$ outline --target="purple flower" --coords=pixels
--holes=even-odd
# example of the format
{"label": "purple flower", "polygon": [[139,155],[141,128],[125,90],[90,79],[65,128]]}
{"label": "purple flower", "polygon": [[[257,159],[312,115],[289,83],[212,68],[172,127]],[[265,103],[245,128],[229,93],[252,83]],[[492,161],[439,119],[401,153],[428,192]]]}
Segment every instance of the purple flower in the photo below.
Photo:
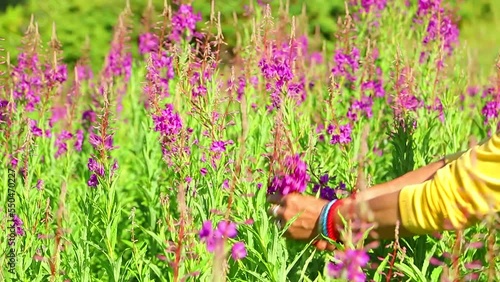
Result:
{"label": "purple flower", "polygon": [[232,222],[228,221],[220,221],[218,225],[216,230],[215,231],[216,236],[221,237],[229,238],[233,238],[237,236],[236,224]]}
{"label": "purple flower", "polygon": [[112,175],[118,170],[119,166],[117,161],[116,158],[113,162],[113,163],[110,169],[111,171],[111,175]]}
{"label": "purple flower", "polygon": [[44,86],[43,81],[44,74],[38,58],[37,54],[29,55],[25,53],[20,53],[18,56],[18,65],[12,67],[11,77],[14,83],[13,94],[15,102],[16,101],[22,102],[25,106],[26,111],[30,112],[34,111],[36,106],[40,103],[40,95]]}
{"label": "purple flower", "polygon": [[472,97],[476,96],[479,92],[479,87],[475,86],[469,86],[467,89],[468,94],[471,98]]}
{"label": "purple flower", "polygon": [[93,188],[97,187],[98,183],[98,179],[96,174],[92,174],[89,179],[87,183],[88,186],[91,187],[95,187]]}
{"label": "purple flower", "polygon": [[316,184],[313,188],[313,192],[316,193],[319,191],[320,191],[320,198],[331,201],[332,200],[337,199],[337,196],[335,190],[328,186],[323,186]]}
{"label": "purple flower", "polygon": [[110,50],[106,58],[106,62],[104,68],[104,76],[108,79],[116,78],[120,77],[124,77],[127,82],[130,77],[131,73],[132,61],[132,56],[130,52],[126,52],[124,44],[121,42],[113,42]]}
{"label": "purple flower", "polygon": [[46,81],[47,86],[50,88],[54,87],[58,84],[60,84],[64,83],[67,79],[68,71],[67,72],[67,67],[64,63],[55,67],[54,67],[50,65],[47,65],[45,69],[45,74],[44,74]]}
{"label": "purple flower", "polygon": [[417,15],[421,15],[419,16],[425,15],[432,12],[439,11],[440,11],[441,1],[442,0],[419,0],[418,3],[418,8]]}
{"label": "purple flower", "polygon": [[[232,222],[224,221],[220,221],[215,231],[212,227],[212,222],[208,220],[203,222],[202,228],[200,229],[199,234],[200,240],[205,243],[209,252],[214,252],[217,247],[224,243],[224,240],[228,238],[233,238],[237,236],[236,224]],[[241,247],[237,247],[238,254],[241,255],[243,254]]]}
{"label": "purple flower", "polygon": [[228,179],[225,179],[223,182],[222,187],[225,189],[229,189],[229,183]]}
{"label": "purple flower", "polygon": [[492,120],[498,117],[499,112],[500,108],[500,104],[496,99],[492,101],[488,101],[482,109],[482,113],[484,117],[484,121],[485,125],[489,123]]}
{"label": "purple flower", "polygon": [[330,262],[327,266],[327,270],[330,277],[337,278],[346,278],[350,281],[357,282],[357,281],[362,282],[366,280],[366,276],[361,269],[366,266],[369,260],[369,256],[367,255],[366,251],[362,250],[355,250],[349,249],[344,252],[338,250],[335,255],[335,260],[338,262]]}
{"label": "purple flower", "polygon": [[9,109],[7,109],[9,102],[6,100],[0,100],[0,121],[6,121],[6,117],[8,113]]}
{"label": "purple flower", "polygon": [[89,170],[90,171],[102,177],[103,175],[104,177],[104,167],[100,164],[93,158],[90,158],[89,157],[87,166]]}
{"label": "purple flower", "polygon": [[368,14],[368,13],[372,12],[377,14],[377,16],[380,16],[380,11],[384,10],[386,6],[387,2],[387,0],[351,0],[350,3],[355,6],[360,5],[360,12]]}
{"label": "purple flower", "polygon": [[395,115],[400,116],[403,112],[414,111],[423,106],[423,101],[420,100],[412,94],[414,90],[410,86],[414,84],[414,79],[411,68],[405,67],[399,75],[396,85],[397,94],[395,98],[394,105]]}
{"label": "purple flower", "polygon": [[211,235],[212,231],[212,222],[210,221],[204,221],[204,222],[201,229],[199,233],[200,239],[204,239],[209,237]]}
{"label": "purple flower", "polygon": [[382,70],[379,68],[376,69],[377,78],[375,79],[366,81],[361,84],[361,89],[362,93],[364,93],[365,97],[373,96],[379,98],[385,97],[385,90],[383,86],[383,83]]}
{"label": "purple flower", "polygon": [[445,119],[443,110],[443,106],[441,101],[437,96],[435,99],[435,103],[429,107],[431,111],[432,110],[438,112],[439,117],[440,121],[444,123]]}
{"label": "purple flower", "polygon": [[179,134],[182,128],[182,121],[179,115],[174,112],[173,104],[167,104],[165,109],[161,113],[161,115],[157,116],[153,116],[153,120],[155,124],[155,131],[160,132],[161,135],[167,136],[173,139]]}
{"label": "purple flower", "polygon": [[96,116],[95,112],[91,110],[86,110],[88,111],[84,111],[82,115],[82,122],[86,122],[91,124],[95,122],[96,120]]}
{"label": "purple flower", "polygon": [[148,53],[153,52],[157,50],[159,45],[159,39],[157,35],[153,33],[145,33],[140,35],[139,36],[139,51],[141,55]]}
{"label": "purple flower", "polygon": [[57,148],[57,150],[55,154],[55,158],[57,158],[61,156],[63,154],[67,152],[67,146],[66,141],[72,138],[73,136],[71,133],[65,130],[63,130],[57,137],[55,141],[55,145]]}
{"label": "purple flower", "polygon": [[163,51],[159,54],[155,52],[150,53],[150,60],[147,65],[146,82],[144,89],[144,93],[151,99],[154,97],[164,98],[169,96],[169,81],[174,78],[173,59],[166,51]]}
{"label": "purple flower", "polygon": [[280,107],[282,100],[281,94],[285,93],[296,100],[298,104],[302,103],[306,98],[305,83],[305,78],[297,74],[293,67],[296,60],[303,56],[307,56],[307,38],[303,37],[291,42],[287,41],[281,44],[273,42],[269,47],[271,50],[270,54],[265,56],[260,59],[258,65],[265,80],[266,91],[270,94],[271,100],[271,105],[267,106],[268,110],[272,110]]}
{"label": "purple flower", "polygon": [[60,120],[65,118],[67,111],[66,107],[62,106],[64,107],[56,107],[52,108],[52,115],[49,121],[49,126],[52,128],[55,123]]}
{"label": "purple flower", "polygon": [[423,44],[426,45],[433,41],[439,43],[449,55],[453,51],[454,45],[458,43],[459,37],[459,28],[452,21],[451,17],[447,14],[445,10],[441,5],[441,0],[419,0],[418,7],[417,16],[421,18],[416,21],[422,24],[422,18],[429,17],[429,19],[426,31],[427,32],[423,40]]}
{"label": "purple flower", "polygon": [[359,50],[354,46],[349,54],[340,49],[336,49],[334,57],[334,65],[331,71],[334,76],[339,76],[344,78],[351,82],[356,82],[356,73],[359,68],[359,64],[360,54]]}
{"label": "purple flower", "polygon": [[207,90],[205,86],[201,85],[195,85],[192,90],[192,94],[193,98],[196,98],[200,96],[205,96],[207,94]]}
{"label": "purple flower", "polygon": [[[320,192],[320,198],[325,199],[330,201],[338,198],[336,192],[339,190],[345,190],[345,185],[342,181],[335,188],[331,188],[328,184],[329,184],[330,178],[328,174],[325,174],[320,177],[319,182],[319,183],[314,185],[312,190],[314,194],[315,193]],[[335,180],[335,177],[331,178]]]}
{"label": "purple flower", "polygon": [[373,116],[372,107],[373,103],[373,99],[369,96],[365,96],[361,98],[363,99],[358,100],[354,100],[348,110],[347,117],[352,121],[357,121],[359,117],[358,114],[361,113],[368,118],[370,118]]}
{"label": "purple flower", "polygon": [[303,193],[305,190],[310,179],[310,177],[307,172],[307,167],[306,163],[301,160],[299,154],[294,156],[287,156],[285,159],[285,172],[279,174],[275,176],[272,180],[268,189],[268,194],[280,193],[281,195],[285,195],[296,192],[299,193]]}
{"label": "purple flower", "polygon": [[93,74],[92,69],[87,65],[83,65],[85,64],[78,63],[76,67],[76,72],[79,80],[81,81],[88,80],[92,79],[94,75]]}
{"label": "purple flower", "polygon": [[331,125],[328,128],[327,133],[331,135],[330,144],[334,145],[337,144],[349,144],[352,140],[351,136],[352,132],[352,128],[350,123],[346,123],[346,124],[340,126],[337,132],[337,126]]}
{"label": "purple flower", "polygon": [[83,130],[79,129],[76,133],[76,140],[74,146],[76,151],[81,152],[83,144],[84,134]]}
{"label": "purple flower", "polygon": [[238,260],[246,257],[247,255],[247,251],[244,242],[236,242],[233,246],[231,251],[232,257],[234,260]]}
{"label": "purple flower", "polygon": [[205,176],[208,172],[209,171],[205,168],[201,168],[200,171],[200,173],[203,175],[201,176]]}
{"label": "purple flower", "polygon": [[223,141],[214,141],[209,149],[213,152],[217,153],[221,153],[226,151],[226,143]]}
{"label": "purple flower", "polygon": [[43,132],[37,125],[37,121],[35,120],[31,120],[30,118],[29,123],[30,129],[32,134],[37,137],[41,137],[43,136]]}
{"label": "purple flower", "polygon": [[201,13],[194,14],[192,5],[181,4],[177,12],[173,15],[171,20],[172,28],[171,34],[169,35],[169,39],[176,42],[180,42],[183,35],[186,34],[186,39],[189,40],[195,35],[196,23],[202,20]]}
{"label": "purple flower", "polygon": [[319,180],[320,180],[320,184],[324,184],[323,185],[328,183],[329,181],[329,175],[327,174],[325,174],[321,176]]}
{"label": "purple flower", "polygon": [[236,93],[237,91],[237,100],[240,101],[245,92],[246,84],[246,79],[243,75],[238,78],[238,87]]}
{"label": "purple flower", "polygon": [[104,137],[104,138],[92,132],[91,132],[89,136],[89,143],[95,148],[93,149],[99,150],[101,146],[103,149],[107,151],[117,148],[113,146],[113,136],[109,134]]}
{"label": "purple flower", "polygon": [[23,221],[21,220],[17,214],[14,214],[12,218],[12,223],[13,221],[12,227],[15,228],[15,231],[18,236],[22,236],[25,234],[24,230],[22,226],[24,225]]}
{"label": "purple flower", "polygon": [[10,163],[11,167],[14,169],[16,169],[18,164],[18,159],[14,157],[12,157]]}
{"label": "purple flower", "polygon": [[43,189],[43,185],[44,183],[42,179],[38,179],[36,186],[37,190],[41,190]]}
{"label": "purple flower", "polygon": [[220,242],[219,238],[216,237],[213,229],[212,228],[212,222],[208,220],[203,223],[201,230],[200,228],[199,236],[201,241],[205,243],[209,252],[213,252],[216,248]]}
{"label": "purple flower", "polygon": [[312,54],[311,52],[310,58],[311,62],[312,62],[319,65],[323,63],[323,54],[320,52],[313,52]]}

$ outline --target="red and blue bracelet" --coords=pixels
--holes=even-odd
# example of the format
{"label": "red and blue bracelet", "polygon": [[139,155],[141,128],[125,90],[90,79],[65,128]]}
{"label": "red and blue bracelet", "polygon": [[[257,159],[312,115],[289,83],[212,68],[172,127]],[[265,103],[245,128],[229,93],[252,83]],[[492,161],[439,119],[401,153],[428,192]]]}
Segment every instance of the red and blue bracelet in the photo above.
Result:
{"label": "red and blue bracelet", "polygon": [[331,201],[323,207],[321,214],[320,212],[319,223],[320,233],[325,237],[337,242],[340,242],[340,234],[337,228],[335,220],[335,215],[338,211],[339,206],[344,202],[340,199],[336,199]]}

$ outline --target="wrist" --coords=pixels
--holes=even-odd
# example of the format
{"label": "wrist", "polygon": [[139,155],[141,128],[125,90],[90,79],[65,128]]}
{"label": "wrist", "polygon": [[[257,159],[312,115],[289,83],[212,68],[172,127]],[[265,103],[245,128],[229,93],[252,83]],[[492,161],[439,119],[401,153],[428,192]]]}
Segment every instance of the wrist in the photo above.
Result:
{"label": "wrist", "polygon": [[327,237],[327,218],[329,210],[336,200],[334,200],[329,202],[324,205],[319,216],[318,223],[318,234],[324,237]]}
{"label": "wrist", "polygon": [[344,200],[343,199],[339,199],[333,203],[328,211],[328,213],[326,217],[327,223],[327,228],[326,233],[327,237],[333,241],[341,243],[339,228],[339,227],[338,223],[336,219],[339,211],[339,208],[344,204]]}
{"label": "wrist", "polygon": [[319,216],[318,233],[324,237],[337,242],[340,242],[340,235],[335,218],[336,215],[340,206],[343,205],[343,200],[339,199],[336,199],[329,202],[323,207],[322,211]]}

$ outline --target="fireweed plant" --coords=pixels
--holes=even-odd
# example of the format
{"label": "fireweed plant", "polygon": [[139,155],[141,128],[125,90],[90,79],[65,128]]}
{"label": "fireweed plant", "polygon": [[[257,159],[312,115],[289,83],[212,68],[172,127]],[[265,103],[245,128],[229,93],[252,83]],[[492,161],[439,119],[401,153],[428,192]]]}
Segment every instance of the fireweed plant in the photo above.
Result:
{"label": "fireweed plant", "polygon": [[[274,11],[263,1],[250,2],[244,16],[252,18],[249,24],[237,23],[237,47],[228,57],[220,23],[220,15],[213,6],[211,17],[205,18],[189,4],[166,3],[163,11],[155,11],[151,3],[143,13],[142,27],[130,27],[131,7],[126,6],[118,19],[110,47],[99,72],[93,72],[87,56],[92,41],[82,44],[82,57],[74,67],[63,64],[64,47],[58,42],[56,24],[48,41],[39,37],[36,19],[31,19],[18,58],[10,58],[8,50],[1,50],[3,60],[0,93],[0,137],[3,166],[16,172],[15,215],[0,209],[2,235],[14,225],[15,243],[11,245],[2,236],[1,247],[16,252],[15,274],[9,273],[7,251],[0,260],[0,280],[41,281],[248,281],[494,281],[500,273],[498,258],[497,214],[468,229],[403,239],[398,237],[393,241],[364,242],[368,233],[377,236],[367,222],[347,222],[335,252],[318,252],[307,242],[293,242],[282,238],[283,232],[267,214],[266,195],[301,193],[328,199],[342,198],[401,175],[450,153],[465,149],[472,135],[480,140],[497,130],[500,101],[500,62],[489,77],[469,77],[458,66],[465,57],[454,13],[444,1],[360,1],[346,1],[346,14],[339,18],[332,50],[308,31],[306,9],[299,15],[290,15],[287,2]],[[141,59],[132,59],[132,48],[138,48]],[[2,203],[8,202],[6,188],[0,195]],[[3,186],[7,187],[7,169],[3,169]],[[130,39],[133,32],[139,33],[137,43]]]}

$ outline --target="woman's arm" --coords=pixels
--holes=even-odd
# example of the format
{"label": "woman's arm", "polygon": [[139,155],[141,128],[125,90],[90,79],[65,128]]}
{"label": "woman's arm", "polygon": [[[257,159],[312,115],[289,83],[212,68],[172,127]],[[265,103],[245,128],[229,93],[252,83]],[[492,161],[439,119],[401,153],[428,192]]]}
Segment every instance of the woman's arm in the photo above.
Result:
{"label": "woman's arm", "polygon": [[[342,222],[340,215],[345,219],[360,219],[366,222],[375,223],[378,238],[392,239],[395,235],[395,230],[398,225],[400,237],[415,234],[426,234],[446,229],[461,228],[468,226],[492,210],[500,211],[500,141],[499,135],[495,135],[484,144],[462,154],[455,154],[453,160],[444,159],[408,173],[392,181],[369,188],[343,200],[343,204],[336,210],[330,210],[336,224],[342,229]],[[285,224],[294,218],[285,233],[287,237],[298,240],[310,240],[318,237],[319,216],[328,201],[310,196],[298,194],[290,194],[284,197],[277,195],[270,196],[268,200],[275,205],[270,212]],[[332,248],[324,241],[320,240],[321,246],[316,245],[319,249]],[[446,219],[450,219],[450,224],[446,225]]]}
{"label": "woman's arm", "polygon": [[[370,209],[376,212],[374,221],[378,223],[379,230],[388,230],[383,233],[393,234],[396,218],[390,215],[397,215],[397,194],[405,185],[421,183],[431,178],[435,174],[437,170],[445,165],[445,160],[440,160],[388,182],[374,186],[356,194],[356,200],[351,197],[345,199],[345,203],[339,210],[345,219],[352,207],[355,211],[351,218],[360,217],[364,219],[368,219],[362,212],[362,204],[368,202]],[[317,236],[318,219],[322,209],[329,201],[322,199],[318,199],[312,196],[297,194],[290,194],[283,197],[279,195],[273,195],[268,197],[268,201],[273,204],[278,205],[277,216],[287,222],[299,213],[301,214],[289,227],[285,235],[291,238],[299,240],[309,240]],[[334,246],[327,245],[326,241],[322,241],[320,249],[330,248]],[[337,216],[336,223],[341,222]],[[270,214],[273,214],[271,207]]]}
{"label": "woman's arm", "polygon": [[[396,225],[398,224],[399,198],[400,191],[406,186],[421,183],[431,179],[439,169],[445,166],[446,161],[443,159],[407,173],[402,176],[388,182],[376,185],[365,190],[357,193],[355,197],[350,197],[344,200],[344,204],[338,209],[343,218],[347,220],[352,219],[360,219],[366,222],[375,222],[377,225],[377,235],[382,239],[389,239],[394,238]],[[399,234],[403,236],[413,235],[403,227],[399,226]],[[341,223],[340,215],[335,216],[335,222]],[[366,212],[367,208],[371,211],[371,220],[370,215]]]}
{"label": "woman's arm", "polygon": [[[399,235],[404,236],[419,234],[427,234],[437,231],[465,228],[492,211],[500,211],[500,147],[500,138],[497,134],[490,139],[462,154],[457,155],[455,159],[445,165],[445,160],[441,160],[389,182],[375,186],[358,193],[355,197],[349,197],[339,209],[340,214],[347,219],[352,219],[356,218],[375,223],[378,235],[382,238],[390,239],[394,238],[396,227],[399,223]],[[335,221],[341,223],[340,216],[336,214]],[[366,210],[371,210],[371,219]]]}
{"label": "woman's arm", "polygon": [[445,159],[442,159],[433,163],[432,163],[413,171],[411,171],[393,180],[380,184],[375,185],[369,188],[364,191],[357,194],[358,198],[360,195],[365,201],[371,199],[394,192],[398,192],[404,187],[408,185],[416,184],[421,183],[430,179],[434,176],[436,172],[446,164]]}

